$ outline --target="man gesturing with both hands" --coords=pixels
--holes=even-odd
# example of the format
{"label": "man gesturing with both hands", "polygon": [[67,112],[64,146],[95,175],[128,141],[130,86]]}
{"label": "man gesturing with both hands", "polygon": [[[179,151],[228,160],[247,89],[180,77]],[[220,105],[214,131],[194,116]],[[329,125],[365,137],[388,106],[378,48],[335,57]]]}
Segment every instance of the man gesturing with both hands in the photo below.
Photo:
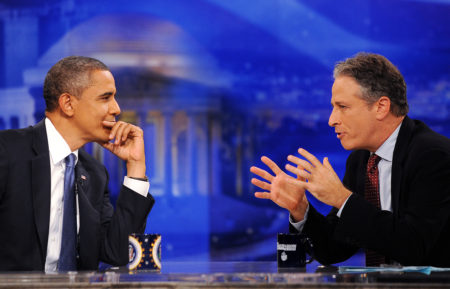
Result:
{"label": "man gesturing with both hands", "polygon": [[[323,264],[331,264],[344,261],[361,249],[366,252],[366,266],[377,266],[383,264],[450,266],[450,147],[450,140],[428,128],[423,122],[407,117],[408,108],[404,78],[396,67],[383,56],[375,54],[360,53],[335,65],[331,103],[333,108],[328,124],[333,127],[344,148],[352,151],[347,160],[345,176],[341,183],[327,157],[321,161],[304,149],[297,150],[302,157],[288,156],[287,170],[295,174],[297,178],[290,177],[266,156],[261,159],[274,174],[253,166],[250,170],[264,180],[253,178],[251,183],[268,192],[256,192],[255,197],[269,199],[290,212],[290,228],[292,232],[302,232],[311,239],[316,259]],[[305,196],[306,189],[317,199],[333,207],[327,217],[318,213]]]}

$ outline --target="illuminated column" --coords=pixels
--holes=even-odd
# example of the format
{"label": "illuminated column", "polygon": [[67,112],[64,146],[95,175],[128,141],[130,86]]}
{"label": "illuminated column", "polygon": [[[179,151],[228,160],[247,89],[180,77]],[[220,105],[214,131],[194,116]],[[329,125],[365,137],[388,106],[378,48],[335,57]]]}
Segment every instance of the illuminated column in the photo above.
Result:
{"label": "illuminated column", "polygon": [[146,118],[147,114],[146,111],[138,110],[140,111],[136,111],[137,116],[138,116],[136,121],[136,125],[143,129],[143,130],[145,134],[144,127],[146,122]]}
{"label": "illuminated column", "polygon": [[221,181],[221,165],[220,156],[221,134],[222,134],[221,130],[221,126],[219,117],[213,116],[211,118],[211,127],[212,125],[211,134],[211,153],[209,157],[211,162],[210,173],[211,176],[210,191],[213,194],[222,194],[221,190],[222,186]]}
{"label": "illuminated column", "polygon": [[198,168],[197,151],[197,147],[196,124],[196,114],[188,111],[187,118],[188,116],[187,137],[187,163],[188,187],[187,194],[197,194],[197,172]]}
{"label": "illuminated column", "polygon": [[167,197],[172,195],[172,136],[172,120],[173,112],[169,111],[163,112],[164,130],[164,165],[163,163],[164,169],[164,193]]}
{"label": "illuminated column", "polygon": [[200,136],[198,139],[199,144],[197,147],[197,158],[198,162],[197,171],[197,189],[200,195],[210,195],[210,183],[211,179],[210,170],[210,141],[208,125],[209,125],[208,116],[206,112],[203,112],[198,115],[197,122],[197,126],[200,131]]}
{"label": "illuminated column", "polygon": [[152,162],[154,161],[154,157],[151,150],[153,141],[153,125],[152,123],[148,121],[147,117],[148,115],[147,111],[139,111],[138,114],[139,118],[138,119],[138,125],[143,131],[144,142],[146,158],[145,159],[146,169],[146,173],[149,178],[150,178],[151,170],[154,169]]}
{"label": "illuminated column", "polygon": [[34,100],[25,86],[21,88],[8,88],[0,90],[0,98],[2,101],[0,112],[3,117],[5,128],[21,128],[36,124],[35,123],[34,116]]}
{"label": "illuminated column", "polygon": [[94,158],[103,164],[105,164],[104,151],[105,149],[97,143],[95,142],[93,142],[92,145],[92,154]]}

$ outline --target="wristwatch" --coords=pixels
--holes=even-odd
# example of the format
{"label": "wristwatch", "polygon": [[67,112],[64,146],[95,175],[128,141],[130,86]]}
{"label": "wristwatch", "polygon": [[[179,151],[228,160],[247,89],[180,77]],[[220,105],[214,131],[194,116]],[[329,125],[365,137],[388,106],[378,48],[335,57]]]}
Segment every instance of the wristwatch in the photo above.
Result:
{"label": "wristwatch", "polygon": [[129,178],[136,180],[148,182],[149,181],[147,176],[145,176],[145,178],[130,177]]}

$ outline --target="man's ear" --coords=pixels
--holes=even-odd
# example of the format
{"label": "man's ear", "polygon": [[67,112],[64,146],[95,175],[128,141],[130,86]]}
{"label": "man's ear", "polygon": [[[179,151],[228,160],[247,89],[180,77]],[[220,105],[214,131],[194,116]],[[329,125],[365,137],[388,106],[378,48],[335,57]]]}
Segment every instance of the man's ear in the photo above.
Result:
{"label": "man's ear", "polygon": [[73,116],[74,113],[75,97],[67,93],[64,93],[60,95],[58,101],[59,107],[63,113],[67,115],[68,116]]}
{"label": "man's ear", "polygon": [[376,113],[376,118],[379,120],[381,120],[385,118],[390,112],[391,103],[390,99],[386,96],[382,96],[377,100],[376,105],[377,110]]}

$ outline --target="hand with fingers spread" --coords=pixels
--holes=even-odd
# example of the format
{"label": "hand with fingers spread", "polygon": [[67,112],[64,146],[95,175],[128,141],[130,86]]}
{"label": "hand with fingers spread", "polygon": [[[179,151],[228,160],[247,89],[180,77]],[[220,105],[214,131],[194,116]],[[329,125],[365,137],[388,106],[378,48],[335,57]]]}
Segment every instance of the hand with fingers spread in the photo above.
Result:
{"label": "hand with fingers spread", "polygon": [[304,185],[305,183],[290,176],[283,172],[272,160],[264,156],[261,159],[263,163],[267,165],[271,169],[275,176],[264,170],[254,166],[250,168],[251,172],[266,180],[267,182],[262,181],[253,177],[251,181],[257,187],[270,192],[256,192],[254,197],[265,199],[269,199],[281,207],[288,210],[295,221],[301,221],[304,217],[308,203],[305,193],[305,189]]}
{"label": "hand with fingers spread", "polygon": [[114,122],[112,121],[103,121],[103,126],[111,128],[109,138],[112,142],[99,143],[104,147],[123,160],[127,162],[127,176],[138,178],[145,178],[145,153],[144,148],[143,133],[142,129],[134,125],[121,121]]}
{"label": "hand with fingers spread", "polygon": [[[312,195],[322,202],[339,209],[343,205],[345,201],[352,193],[344,186],[332,167],[327,157],[325,157],[322,164],[314,155],[301,148],[298,151],[306,160],[301,159],[292,155],[288,156],[288,160],[299,167],[296,167],[287,164],[286,169],[291,172],[300,176],[306,180],[305,187]],[[300,167],[305,169],[298,169]]]}

